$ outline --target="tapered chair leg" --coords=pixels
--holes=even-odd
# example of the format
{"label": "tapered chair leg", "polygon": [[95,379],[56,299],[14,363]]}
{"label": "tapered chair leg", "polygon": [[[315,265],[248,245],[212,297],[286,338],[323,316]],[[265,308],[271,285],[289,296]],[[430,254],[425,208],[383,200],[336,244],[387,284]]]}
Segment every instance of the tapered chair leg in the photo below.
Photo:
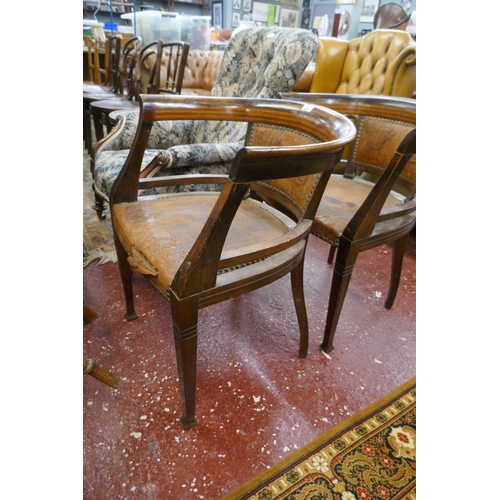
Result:
{"label": "tapered chair leg", "polygon": [[132,269],[127,259],[128,255],[119,240],[115,237],[115,246],[117,254],[120,274],[125,297],[126,309],[125,319],[130,320],[137,319],[137,315],[135,311],[134,305],[132,281]]}
{"label": "tapered chair leg", "polygon": [[89,154],[91,153],[92,143],[92,132],[91,119],[89,110],[84,103],[83,112],[83,123],[84,141],[84,145],[86,149]]}
{"label": "tapered chair leg", "polygon": [[303,257],[299,265],[294,268],[291,273],[292,290],[295,308],[297,315],[300,335],[299,354],[299,358],[304,358],[307,356],[308,348],[308,322],[305,304],[303,281],[303,277],[304,257]]}
{"label": "tapered chair leg", "polygon": [[407,234],[395,241],[393,248],[392,257],[391,278],[389,290],[384,306],[385,308],[390,309],[394,302],[399,285],[401,275],[403,259],[407,242],[408,240],[409,232]]}
{"label": "tapered chair leg", "polygon": [[333,348],[333,340],[338,323],[345,298],[352,273],[357,257],[358,251],[353,248],[349,242],[343,246],[342,238],[337,253],[337,258],[335,263],[328,306],[327,317],[326,321],[323,341],[320,347],[325,352],[330,352]]}
{"label": "tapered chair leg", "polygon": [[172,314],[175,344],[183,414],[180,421],[187,430],[198,423],[195,417],[195,403],[196,381],[197,357],[197,333],[198,311],[198,297],[191,297],[179,300],[171,291],[170,298],[171,310]]}
{"label": "tapered chair leg", "polygon": [[330,264],[333,262],[333,258],[334,258],[337,247],[334,245],[330,245],[329,254],[327,259],[327,263]]}
{"label": "tapered chair leg", "polygon": [[91,111],[92,119],[96,136],[96,141],[100,141],[104,136],[104,130],[102,122],[100,118],[100,112],[95,110],[91,107]]}
{"label": "tapered chair leg", "polygon": [[104,200],[94,191],[94,203],[92,207],[96,212],[98,219],[103,220],[106,218],[106,215],[104,214],[103,213],[106,208],[106,203],[105,205]]}

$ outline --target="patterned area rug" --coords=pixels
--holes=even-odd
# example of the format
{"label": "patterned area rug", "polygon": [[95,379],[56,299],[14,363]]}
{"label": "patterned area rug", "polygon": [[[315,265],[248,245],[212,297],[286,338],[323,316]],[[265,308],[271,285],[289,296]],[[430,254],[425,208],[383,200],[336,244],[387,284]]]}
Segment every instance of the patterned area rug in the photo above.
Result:
{"label": "patterned area rug", "polygon": [[366,409],[338,425],[311,443],[227,496],[223,500],[357,500],[416,500],[416,379],[414,378]]}
{"label": "patterned area rug", "polygon": [[92,207],[94,202],[94,194],[92,188],[92,176],[90,170],[90,156],[84,148],[83,153],[83,233],[84,255],[83,263],[84,267],[96,259],[100,259],[100,264],[117,261],[113,238],[113,233],[109,213],[104,220],[99,220],[96,213]]}

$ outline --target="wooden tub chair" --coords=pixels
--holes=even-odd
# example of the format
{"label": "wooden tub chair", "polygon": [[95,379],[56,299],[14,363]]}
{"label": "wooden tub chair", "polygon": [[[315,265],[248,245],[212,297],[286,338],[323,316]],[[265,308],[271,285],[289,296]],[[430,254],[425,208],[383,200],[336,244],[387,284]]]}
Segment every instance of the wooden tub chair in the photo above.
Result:
{"label": "wooden tub chair", "polygon": [[[257,99],[144,95],[140,97],[141,111],[130,152],[111,190],[110,207],[128,320],[136,318],[131,271],[141,272],[170,303],[172,316],[183,413],[181,422],[187,429],[196,424],[195,410],[198,310],[262,287],[290,273],[294,300],[300,331],[299,356],[306,357],[308,345],[308,328],[302,276],[307,239],[320,199],[334,165],[340,160],[343,149],[355,136],[355,127],[349,119],[328,109],[271,99]],[[244,143],[233,159],[227,175],[217,175],[200,172],[175,176],[164,176],[141,179],[140,173],[150,140],[163,133],[161,123],[200,119],[225,123],[249,123]],[[223,184],[222,191],[182,192],[139,197],[139,190],[151,187],[209,183]]]}
{"label": "wooden tub chair", "polygon": [[295,100],[305,104],[325,106],[352,118],[357,128],[357,138],[350,146],[348,155],[340,162],[329,181],[317,212],[311,233],[331,244],[328,262],[332,262],[336,254],[322,349],[327,352],[333,350],[333,340],[352,273],[359,253],[384,244],[393,244],[392,264],[389,290],[384,305],[388,310],[392,307],[399,285],[404,253],[409,234],[416,222],[416,131],[416,101],[412,99],[390,97],[332,94],[305,94],[283,94],[282,98]]}

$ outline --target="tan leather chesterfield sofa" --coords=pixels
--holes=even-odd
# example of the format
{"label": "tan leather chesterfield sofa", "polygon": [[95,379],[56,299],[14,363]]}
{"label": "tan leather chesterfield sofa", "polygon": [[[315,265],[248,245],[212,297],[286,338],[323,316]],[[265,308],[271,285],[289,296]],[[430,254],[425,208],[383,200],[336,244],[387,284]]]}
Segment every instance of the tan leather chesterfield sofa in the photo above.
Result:
{"label": "tan leather chesterfield sofa", "polygon": [[316,61],[310,64],[296,86],[295,91],[306,92],[381,95],[404,97],[412,97],[416,91],[416,45],[410,35],[404,31],[388,29],[379,29],[371,32],[364,36],[348,41],[332,37],[320,37],[316,54]]}
{"label": "tan leather chesterfield sofa", "polygon": [[181,94],[186,95],[209,95],[214,85],[219,71],[224,51],[205,51],[196,49],[190,50],[184,71],[183,84]]}
{"label": "tan leather chesterfield sofa", "polygon": [[[332,37],[320,37],[316,54],[316,60],[310,63],[293,88],[295,92],[344,93],[349,94],[385,95],[404,97],[412,97],[416,90],[416,44],[408,33],[400,30],[380,29],[371,32],[364,36],[348,41]],[[210,51],[190,50],[184,74],[182,94],[209,95],[220,68],[223,51]]]}

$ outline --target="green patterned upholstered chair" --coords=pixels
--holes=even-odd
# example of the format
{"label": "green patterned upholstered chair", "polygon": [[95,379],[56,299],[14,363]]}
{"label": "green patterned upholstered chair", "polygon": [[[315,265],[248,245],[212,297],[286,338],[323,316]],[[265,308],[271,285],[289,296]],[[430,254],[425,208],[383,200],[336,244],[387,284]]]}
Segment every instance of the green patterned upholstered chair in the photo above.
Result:
{"label": "green patterned upholstered chair", "polygon": [[[316,52],[317,44],[315,36],[308,30],[274,27],[244,30],[234,35],[224,54],[219,74],[211,93],[212,97],[237,97],[278,98],[280,92],[290,92]],[[154,124],[142,164],[142,177],[152,177],[156,175],[211,174],[226,175],[231,162],[243,144],[247,128],[247,123],[235,123],[190,120],[180,122],[162,121]],[[120,113],[117,124],[111,133],[95,146],[92,152],[92,167],[96,200],[95,208],[99,218],[103,217],[104,202],[108,201],[111,188],[127,157],[133,141],[138,121],[138,112]],[[214,186],[189,184],[175,187],[176,191],[213,190]],[[157,189],[153,188],[142,193],[155,194]]]}

